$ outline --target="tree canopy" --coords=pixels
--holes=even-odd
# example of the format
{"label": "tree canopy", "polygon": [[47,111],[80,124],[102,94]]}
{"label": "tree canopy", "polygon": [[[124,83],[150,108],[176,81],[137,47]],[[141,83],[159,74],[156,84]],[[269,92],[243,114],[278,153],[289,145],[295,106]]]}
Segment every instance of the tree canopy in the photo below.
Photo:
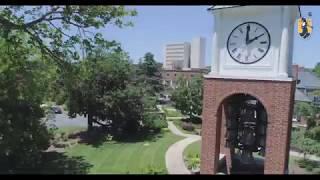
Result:
{"label": "tree canopy", "polygon": [[46,73],[45,66],[45,62],[38,59],[37,55],[37,50],[30,47],[26,41],[20,41],[20,43],[10,43],[1,38],[0,39],[0,120],[0,171],[10,172],[14,172],[20,168],[31,167],[35,167],[41,158],[40,153],[48,148],[50,139],[52,134],[48,130],[44,120],[40,119],[44,117],[44,112],[40,107],[40,105],[43,100],[47,87],[45,83],[48,80],[46,76],[41,76]]}
{"label": "tree canopy", "polygon": [[156,61],[153,54],[149,52],[147,52],[144,56],[144,57],[140,59],[140,61],[138,65],[137,75],[140,83],[143,83],[146,89],[147,89],[147,93],[148,93],[154,96],[158,93],[163,90],[163,87],[161,83],[161,79],[160,68],[161,68]]}
{"label": "tree canopy", "polygon": [[178,77],[177,84],[177,88],[173,91],[172,95],[172,99],[175,103],[176,108],[180,110],[184,115],[188,115],[190,119],[194,121],[194,120],[198,121],[200,116],[202,112],[202,106],[203,88],[202,86],[203,82],[203,78],[200,76],[195,76],[194,78],[187,82],[187,79],[181,78],[183,77]]}
{"label": "tree canopy", "polygon": [[0,8],[0,16],[1,36],[9,41],[17,32],[24,33],[28,43],[32,46],[40,49],[43,54],[51,58],[55,59],[58,64],[65,65],[65,60],[76,60],[80,58],[79,49],[80,48],[89,53],[97,46],[108,48],[114,47],[119,48],[119,44],[114,41],[108,41],[104,39],[101,33],[95,33],[91,31],[94,29],[98,29],[106,27],[109,23],[118,27],[131,26],[132,22],[125,20],[125,17],[134,16],[138,13],[134,10],[127,9],[123,6],[78,6],[68,5],[66,6],[5,6]]}

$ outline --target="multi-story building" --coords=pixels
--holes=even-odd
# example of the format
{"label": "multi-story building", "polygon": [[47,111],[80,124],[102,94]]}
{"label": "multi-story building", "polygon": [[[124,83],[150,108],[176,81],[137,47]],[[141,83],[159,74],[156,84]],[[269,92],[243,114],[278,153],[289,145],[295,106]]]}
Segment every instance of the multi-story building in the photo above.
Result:
{"label": "multi-story building", "polygon": [[187,42],[181,43],[173,43],[165,45],[165,60],[163,65],[163,69],[161,73],[163,84],[168,85],[175,89],[176,85],[177,78],[181,76],[189,80],[193,77],[197,75],[202,75],[208,73],[209,71],[205,66],[205,39],[201,37],[193,39],[191,44]]}
{"label": "multi-story building", "polygon": [[205,39],[201,37],[198,37],[193,39],[191,45],[191,53],[190,64],[190,68],[195,69],[201,69],[205,67]]}
{"label": "multi-story building", "polygon": [[205,68],[201,69],[197,69],[181,70],[169,70],[164,69],[161,71],[162,83],[171,87],[171,88],[175,88],[176,87],[176,83],[179,77],[182,77],[188,80],[191,80],[193,77],[206,74],[209,72],[209,69]]}
{"label": "multi-story building", "polygon": [[[315,95],[314,92],[320,90],[320,80],[317,76],[317,75],[313,73],[311,69],[305,68],[297,65],[293,65],[292,70],[292,74],[293,76],[297,81],[296,89],[295,94],[295,102],[304,102],[309,103],[313,105],[318,106],[320,105],[320,96]],[[294,122],[293,126],[301,126],[306,127],[307,122],[306,118],[296,113],[298,112],[294,112],[293,118],[293,122]]]}
{"label": "multi-story building", "polygon": [[200,69],[205,68],[205,39],[201,37],[197,37],[199,38],[194,38],[191,43],[187,42],[179,43],[171,43],[166,45],[165,48],[165,57],[163,67],[165,69],[170,70],[179,69],[177,70],[185,69],[183,70],[194,69]]}
{"label": "multi-story building", "polygon": [[182,43],[175,43],[167,44],[165,47],[165,60],[163,68],[166,69],[170,70],[177,69],[181,69],[187,67],[189,67],[190,57],[190,43],[186,42]]}
{"label": "multi-story building", "polygon": [[292,72],[294,78],[298,80],[298,82],[296,86],[296,101],[312,102],[315,105],[320,105],[319,96],[315,96],[313,92],[319,90],[320,90],[320,80],[311,70],[297,65],[293,65]]}

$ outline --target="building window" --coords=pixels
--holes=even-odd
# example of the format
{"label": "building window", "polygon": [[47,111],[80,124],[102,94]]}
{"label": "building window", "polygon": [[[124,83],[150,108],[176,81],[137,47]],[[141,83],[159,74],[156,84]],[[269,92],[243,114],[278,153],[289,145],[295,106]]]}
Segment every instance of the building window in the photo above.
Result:
{"label": "building window", "polygon": [[169,76],[168,72],[167,75],[168,76]]}
{"label": "building window", "polygon": [[176,76],[176,74],[173,75]]}

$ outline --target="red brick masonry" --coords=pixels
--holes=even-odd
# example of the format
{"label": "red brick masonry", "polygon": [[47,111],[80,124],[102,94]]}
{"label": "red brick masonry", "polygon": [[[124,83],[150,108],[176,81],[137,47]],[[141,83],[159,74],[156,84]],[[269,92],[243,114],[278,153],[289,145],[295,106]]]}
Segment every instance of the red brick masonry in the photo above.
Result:
{"label": "red brick masonry", "polygon": [[241,93],[248,94],[258,99],[264,106],[266,110],[268,119],[265,160],[264,173],[267,174],[282,174],[286,173],[288,165],[290,137],[291,135],[291,126],[293,106],[294,104],[295,81],[282,81],[260,80],[232,79],[210,78],[205,78],[204,84],[203,110],[202,115],[203,119],[202,130],[201,167],[200,169],[201,174],[215,174],[217,171],[218,160],[220,151],[227,155],[227,164],[230,165],[230,153],[228,154],[223,146],[225,142],[223,134],[225,130],[223,114],[223,106],[224,100],[233,95]]}

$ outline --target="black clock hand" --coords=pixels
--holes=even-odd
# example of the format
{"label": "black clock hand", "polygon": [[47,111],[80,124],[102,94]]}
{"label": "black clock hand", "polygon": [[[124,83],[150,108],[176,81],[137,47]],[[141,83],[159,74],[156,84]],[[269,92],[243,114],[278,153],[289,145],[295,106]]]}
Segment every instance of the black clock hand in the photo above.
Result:
{"label": "black clock hand", "polygon": [[260,35],[255,37],[255,38],[252,39],[247,42],[247,44],[249,44],[256,40],[262,36],[264,35],[264,33]]}
{"label": "black clock hand", "polygon": [[246,38],[246,44],[248,44],[249,40],[249,36],[250,26],[248,23],[247,27]]}

